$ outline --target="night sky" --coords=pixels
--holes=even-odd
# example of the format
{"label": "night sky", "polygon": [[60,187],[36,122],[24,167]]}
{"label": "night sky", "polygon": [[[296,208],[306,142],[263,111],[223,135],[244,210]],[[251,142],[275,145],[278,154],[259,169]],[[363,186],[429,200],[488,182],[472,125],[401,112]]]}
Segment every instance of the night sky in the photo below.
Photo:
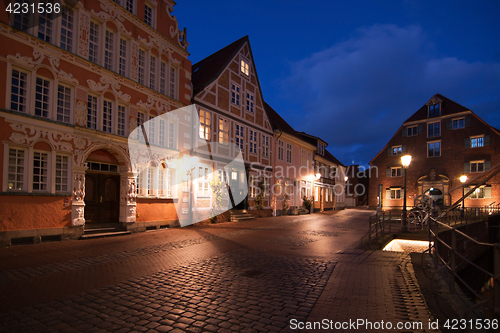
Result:
{"label": "night sky", "polygon": [[330,144],[327,149],[343,163],[366,165],[379,152],[405,121],[435,94],[439,93],[470,109],[492,126],[500,129],[500,1],[299,1],[295,0],[211,1],[196,1],[178,0],[173,13],[178,19],[180,28],[186,27],[191,61],[195,63],[245,35],[249,36],[255,63],[264,99],[294,128],[320,137]]}

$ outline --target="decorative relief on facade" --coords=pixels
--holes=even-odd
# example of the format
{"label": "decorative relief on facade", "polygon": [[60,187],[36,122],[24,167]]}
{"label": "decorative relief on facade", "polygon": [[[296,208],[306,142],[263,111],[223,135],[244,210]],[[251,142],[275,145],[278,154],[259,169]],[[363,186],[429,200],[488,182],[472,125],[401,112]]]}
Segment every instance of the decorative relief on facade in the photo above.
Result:
{"label": "decorative relief on facade", "polygon": [[442,103],[442,100],[438,98],[435,96],[433,96],[426,104],[427,106],[437,104]]}
{"label": "decorative relief on facade", "polygon": [[58,68],[60,65],[60,60],[59,58],[61,54],[59,51],[58,54],[50,54],[48,55],[39,50],[33,50],[33,57],[21,56],[19,52],[14,56],[8,54],[7,59],[22,66],[30,68],[34,68],[42,63],[45,58],[47,58],[53,70],[58,78],[63,80],[75,84],[79,84],[78,80],[74,78],[72,74],[66,72]]}
{"label": "decorative relief on facade", "polygon": [[132,40],[131,45],[131,51],[130,72],[130,78],[135,81],[139,80],[138,79],[138,67],[139,47],[139,43],[136,41]]}
{"label": "decorative relief on facade", "polygon": [[87,79],[87,81],[89,88],[93,91],[98,92],[102,92],[108,90],[110,87],[117,97],[125,102],[129,102],[131,98],[131,96],[120,91],[121,86],[115,81],[109,78],[103,77],[101,77],[99,83],[97,83],[91,79]]}
{"label": "decorative relief on facade", "polygon": [[77,100],[86,101],[88,100],[88,94],[86,90],[84,89],[76,88],[76,98]]}
{"label": "decorative relief on facade", "polygon": [[37,140],[41,139],[45,139],[49,141],[53,146],[55,150],[61,151],[72,152],[72,146],[71,142],[73,139],[72,135],[54,131],[41,129],[36,126],[14,123],[10,124],[10,126],[16,133],[12,133],[9,139],[13,142],[21,144],[28,144],[30,145]]}
{"label": "decorative relief on facade", "polygon": [[126,20],[121,14],[122,9],[118,9],[107,1],[100,0],[100,7],[106,12],[102,12],[96,13],[92,8],[91,12],[98,17],[105,21],[112,19],[120,31],[128,36],[132,36],[131,32],[127,31],[125,27],[122,22]]}
{"label": "decorative relief on facade", "polygon": [[80,149],[84,149],[86,147],[87,143],[87,140],[88,139],[76,136],[75,136],[74,140],[74,144],[75,148]]}
{"label": "decorative relief on facade", "polygon": [[166,53],[168,54],[168,57],[171,63],[177,66],[181,65],[181,61],[177,60],[172,57],[172,55],[174,51],[172,47],[165,41],[159,38],[153,37],[155,36],[148,35],[149,41],[149,43],[146,39],[139,36],[138,40],[142,43],[148,48],[152,48],[155,46],[158,48],[161,54]]}
{"label": "decorative relief on facade", "polygon": [[86,59],[88,58],[89,52],[88,54],[89,45],[90,23],[90,15],[87,11],[80,10],[79,17],[79,32],[78,51],[78,55]]}
{"label": "decorative relief on facade", "polygon": [[79,126],[86,127],[87,117],[87,104],[81,100],[77,102],[75,113],[75,124]]}
{"label": "decorative relief on facade", "polygon": [[73,186],[73,201],[79,202],[83,202],[85,195],[85,176],[83,175],[77,175],[74,177]]}
{"label": "decorative relief on facade", "polygon": [[131,204],[135,204],[137,195],[136,192],[136,188],[135,179],[133,178],[127,178],[129,179],[124,179],[122,180],[121,193],[121,201],[122,203]]}
{"label": "decorative relief on facade", "polygon": [[140,108],[151,110],[151,108],[155,108],[159,114],[161,114],[170,111],[170,105],[163,102],[151,96],[148,96],[147,103],[143,102],[141,101],[143,100],[139,100],[136,105]]}

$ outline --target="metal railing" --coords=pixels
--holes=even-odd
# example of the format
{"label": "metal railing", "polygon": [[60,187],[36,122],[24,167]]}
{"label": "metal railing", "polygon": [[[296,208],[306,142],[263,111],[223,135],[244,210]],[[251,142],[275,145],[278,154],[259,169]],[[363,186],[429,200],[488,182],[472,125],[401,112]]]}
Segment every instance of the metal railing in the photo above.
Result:
{"label": "metal railing", "polygon": [[[500,317],[500,244],[495,244],[480,242],[459,230],[457,225],[453,226],[442,222],[433,217],[429,216],[429,251],[433,246],[434,261],[437,273],[445,268],[449,274],[449,286],[450,292],[455,292],[455,286],[458,281],[479,301],[464,312],[464,319],[474,310],[482,306],[489,308],[492,314]],[[475,269],[486,276],[493,282],[492,285],[493,290],[489,296],[480,295],[477,291],[459,276],[459,270],[466,265]],[[481,267],[474,263],[470,257],[472,253],[479,254],[478,247],[485,249],[493,249],[494,264],[494,268],[490,271]],[[440,236],[440,232],[447,231],[451,231],[451,238],[448,242]],[[463,245],[466,241],[468,245],[466,251]],[[475,212],[486,212],[478,208]],[[481,221],[476,217],[475,222]],[[471,251],[474,247],[477,251]],[[490,215],[488,210],[485,214]],[[431,241],[433,241],[433,245],[431,247]]]}

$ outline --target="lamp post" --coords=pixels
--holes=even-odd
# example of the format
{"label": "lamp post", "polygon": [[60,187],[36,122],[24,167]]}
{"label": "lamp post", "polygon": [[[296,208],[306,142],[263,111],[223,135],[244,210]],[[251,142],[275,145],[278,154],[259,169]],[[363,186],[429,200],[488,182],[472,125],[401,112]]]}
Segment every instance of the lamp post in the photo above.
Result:
{"label": "lamp post", "polygon": [[467,180],[467,176],[463,175],[459,178],[462,185],[462,215],[465,215],[465,197],[464,199],[465,191],[465,183]]}
{"label": "lamp post", "polygon": [[403,204],[402,225],[402,232],[406,232],[408,231],[407,220],[406,197],[406,176],[407,172],[406,171],[411,163],[411,159],[412,159],[411,155],[405,155],[401,157],[401,160],[404,171],[404,197]]}

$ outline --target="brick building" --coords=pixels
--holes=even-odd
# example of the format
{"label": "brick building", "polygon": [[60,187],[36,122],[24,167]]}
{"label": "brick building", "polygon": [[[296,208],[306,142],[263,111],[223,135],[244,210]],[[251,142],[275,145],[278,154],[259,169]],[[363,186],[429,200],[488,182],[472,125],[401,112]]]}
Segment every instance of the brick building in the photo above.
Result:
{"label": "brick building", "polygon": [[[411,164],[407,170],[407,206],[412,207],[416,197],[433,188],[442,192],[444,196],[444,205],[451,205],[461,198],[463,188],[459,178],[463,175],[467,176],[466,190],[471,186],[480,184],[485,177],[494,172],[500,162],[500,131],[489,125],[469,109],[441,95],[437,94],[405,121],[388,143],[370,162],[369,206],[381,208],[403,207],[404,171],[401,162],[401,156],[408,154],[412,156]],[[465,201],[466,207],[476,207],[500,203],[500,175],[497,174],[468,197]]]}
{"label": "brick building", "polygon": [[[134,175],[127,146],[127,137],[135,128],[160,115],[189,104],[191,100],[191,65],[188,59],[186,32],[179,29],[177,19],[171,15],[175,2],[171,0],[148,1],[144,0],[88,0],[63,9],[58,15],[38,14],[9,14],[4,7],[0,13],[0,43],[4,46],[0,51],[0,120],[1,154],[0,242],[8,245],[12,239],[27,238],[39,241],[47,237],[77,238],[92,224],[105,222],[130,230],[144,230],[149,226],[173,223],[177,220],[173,202],[183,195],[175,185],[175,165],[159,157],[147,164],[146,172]],[[151,141],[152,145],[165,145],[166,149],[175,150],[184,144],[173,135],[183,123],[174,118],[164,128],[152,128],[159,137],[168,138],[168,142]],[[167,179],[161,189],[150,187],[154,179]]]}
{"label": "brick building", "polygon": [[[255,63],[247,35],[193,65],[193,100],[199,115],[199,123],[197,127],[198,147],[193,150],[204,166],[198,170],[203,173],[198,175],[199,181],[209,182],[212,173],[218,173],[230,184],[233,195],[245,198],[240,202],[235,202],[228,205],[239,210],[253,209],[255,205],[254,201],[257,191],[256,185],[260,179],[265,182],[265,187],[269,188],[272,179],[273,133],[265,108]],[[208,185],[198,185],[195,201],[195,209],[202,211],[211,208],[213,200]],[[244,163],[244,169],[235,168],[229,161],[241,152]],[[264,214],[270,215],[271,203],[267,195],[263,200]],[[209,153],[203,150],[205,143],[217,143]]]}

